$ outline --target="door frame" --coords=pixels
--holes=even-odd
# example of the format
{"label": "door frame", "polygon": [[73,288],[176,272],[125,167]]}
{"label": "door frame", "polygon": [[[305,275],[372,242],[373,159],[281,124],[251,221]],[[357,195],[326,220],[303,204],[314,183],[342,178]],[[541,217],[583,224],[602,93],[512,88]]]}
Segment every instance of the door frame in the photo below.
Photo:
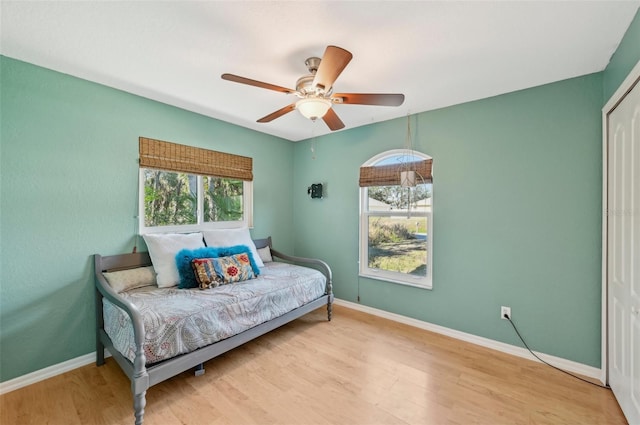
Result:
{"label": "door frame", "polygon": [[630,91],[638,84],[640,84],[640,59],[629,74],[607,102],[602,109],[602,127],[603,131],[602,146],[602,255],[602,306],[601,333],[602,337],[601,358],[601,383],[609,385],[608,332],[608,271],[607,266],[608,254],[608,233],[607,229],[608,221],[608,129],[608,117],[616,108]]}

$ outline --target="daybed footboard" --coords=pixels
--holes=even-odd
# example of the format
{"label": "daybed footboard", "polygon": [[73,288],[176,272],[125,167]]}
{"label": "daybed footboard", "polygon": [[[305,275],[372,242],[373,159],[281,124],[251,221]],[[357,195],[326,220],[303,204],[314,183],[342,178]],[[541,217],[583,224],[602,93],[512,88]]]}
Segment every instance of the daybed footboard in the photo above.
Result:
{"label": "daybed footboard", "polygon": [[[104,271],[113,271],[152,265],[148,253],[138,253],[104,257],[98,254],[94,256],[96,283],[96,321],[97,325],[96,346],[97,366],[104,365],[104,348],[108,349],[110,353],[131,381],[131,388],[134,398],[135,424],[142,425],[146,400],[146,391],[149,387],[149,377],[146,367],[146,359],[143,346],[145,337],[145,332],[142,318],[136,306],[116,293],[107,282],[102,273]],[[114,348],[111,340],[104,330],[103,297],[119,307],[129,315],[133,327],[136,350],[135,361],[131,362]]]}
{"label": "daybed footboard", "polygon": [[[238,334],[190,352],[149,366],[144,352],[145,330],[143,319],[139,309],[131,302],[114,291],[103,276],[103,272],[129,269],[153,265],[147,252],[110,256],[101,256],[96,254],[94,258],[96,281],[96,339],[97,365],[104,365],[104,349],[107,349],[130,380],[134,399],[135,425],[142,425],[146,401],[146,391],[150,387],[182,372],[196,367],[213,358],[300,317],[324,305],[327,306],[328,320],[331,320],[331,306],[333,299],[331,270],[327,264],[320,260],[287,255],[271,248],[271,237],[254,241],[258,249],[270,246],[272,255],[285,261],[315,268],[326,277],[326,286],[325,295],[287,313]],[[113,342],[105,331],[103,311],[103,298],[122,309],[129,317],[133,327],[135,350],[135,357],[133,362],[114,348]]]}

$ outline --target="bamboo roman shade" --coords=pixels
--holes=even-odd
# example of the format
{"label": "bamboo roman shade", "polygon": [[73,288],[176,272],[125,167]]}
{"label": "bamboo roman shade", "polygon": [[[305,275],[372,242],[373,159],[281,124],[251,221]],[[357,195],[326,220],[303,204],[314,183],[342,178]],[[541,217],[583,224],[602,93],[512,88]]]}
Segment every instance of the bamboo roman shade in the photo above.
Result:
{"label": "bamboo roman shade", "polygon": [[141,137],[139,137],[139,145],[140,167],[157,169],[194,174],[251,181],[253,180],[252,165],[252,158],[168,142]]}
{"label": "bamboo roman shade", "polygon": [[400,172],[412,170],[418,174],[418,183],[432,183],[432,159],[427,159],[419,161],[386,165],[374,166],[364,166],[360,168],[360,178],[359,183],[360,187],[400,185]]}

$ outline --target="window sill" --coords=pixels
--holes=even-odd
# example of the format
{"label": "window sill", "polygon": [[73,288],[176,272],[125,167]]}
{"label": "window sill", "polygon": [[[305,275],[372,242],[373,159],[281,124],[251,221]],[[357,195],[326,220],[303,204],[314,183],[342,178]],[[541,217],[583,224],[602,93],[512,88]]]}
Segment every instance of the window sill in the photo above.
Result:
{"label": "window sill", "polygon": [[253,227],[248,225],[247,221],[237,221],[233,222],[229,221],[230,222],[210,222],[201,224],[183,225],[173,225],[149,227],[141,227],[138,234],[169,233],[191,233],[205,230],[220,229],[236,229],[246,227],[252,229]]}
{"label": "window sill", "polygon": [[432,290],[432,282],[430,281],[426,283],[418,283],[407,280],[394,279],[394,278],[384,275],[376,273],[370,273],[368,274],[360,272],[359,277],[371,279],[396,284],[418,288],[428,290]]}

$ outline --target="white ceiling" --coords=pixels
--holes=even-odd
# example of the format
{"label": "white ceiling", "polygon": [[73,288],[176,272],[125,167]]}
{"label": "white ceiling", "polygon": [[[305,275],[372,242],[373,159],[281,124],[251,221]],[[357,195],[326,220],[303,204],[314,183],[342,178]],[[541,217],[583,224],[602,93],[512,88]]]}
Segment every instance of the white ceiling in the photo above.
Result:
{"label": "white ceiling", "polygon": [[1,1],[1,54],[126,91],[255,130],[295,141],[330,132],[323,122],[313,123],[294,111],[268,124],[258,124],[256,120],[296,100],[291,95],[221,80],[220,75],[226,72],[294,89],[297,78],[308,73],[303,61],[310,56],[322,56],[326,45],[336,45],[351,51],[353,59],[333,85],[336,92],[405,93],[405,103],[399,107],[335,105],[335,110],[346,125],[346,129],[604,70],[638,9],[640,0],[618,1],[375,1],[316,1],[310,2],[270,1],[248,2],[244,1],[194,2],[166,1],[41,2],[37,1]]}

